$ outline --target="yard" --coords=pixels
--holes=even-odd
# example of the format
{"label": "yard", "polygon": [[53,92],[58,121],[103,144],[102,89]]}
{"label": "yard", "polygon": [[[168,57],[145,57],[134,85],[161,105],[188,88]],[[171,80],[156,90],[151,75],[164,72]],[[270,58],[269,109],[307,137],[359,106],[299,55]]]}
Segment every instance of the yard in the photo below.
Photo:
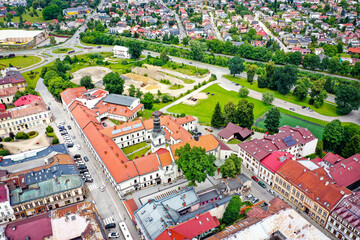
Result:
{"label": "yard", "polygon": [[[321,139],[322,139],[322,135],[324,130],[324,126],[319,125],[312,122],[307,121],[299,118],[282,113],[281,112],[280,126],[288,125],[292,127],[300,126],[301,127],[307,128],[316,138]],[[266,129],[265,126],[264,119],[261,120],[255,124],[257,126]]]}
{"label": "yard", "polygon": [[134,153],[127,156],[129,160],[133,160],[133,159],[142,157],[144,155],[149,151],[151,147],[149,146],[147,147],[146,147]]}
{"label": "yard", "polygon": [[10,64],[15,67],[20,68],[25,68],[38,63],[41,61],[41,58],[36,56],[25,56],[27,57],[21,56],[16,56],[13,58],[6,58],[0,59],[0,68],[4,68],[9,66],[9,64]]}
{"label": "yard", "polygon": [[330,104],[325,102],[320,108],[316,108],[308,103],[309,99],[309,97],[304,101],[302,102],[297,100],[295,96],[294,95],[290,93],[286,95],[283,95],[277,91],[268,89],[266,88],[258,88],[257,83],[258,82],[255,82],[251,85],[246,79],[242,78],[234,77],[230,75],[224,75],[225,78],[236,83],[240,84],[240,85],[252,90],[263,93],[268,91],[273,92],[275,98],[281,99],[292,103],[297,104],[300,106],[304,106],[309,107],[320,114],[327,116],[339,116],[336,112],[336,105],[334,104]]}
{"label": "yard", "polygon": [[131,153],[140,149],[141,148],[145,147],[147,145],[146,142],[143,142],[130,146],[123,148],[122,147],[122,151],[125,152],[123,153],[127,155]]}
{"label": "yard", "polygon": [[[198,117],[200,123],[206,124],[210,125],[212,115],[216,104],[218,101],[222,107],[230,101],[233,101],[236,105],[240,99],[237,92],[232,91],[228,91],[222,88],[219,85],[215,84],[203,90],[202,92],[207,92],[214,93],[214,96],[210,96],[206,99],[201,99],[197,100],[197,104],[192,106],[188,105],[182,103],[174,106],[168,109],[169,112],[190,115]],[[256,120],[258,118],[268,111],[272,106],[266,106],[262,101],[247,97],[247,100],[255,105],[254,112],[254,116]]]}
{"label": "yard", "polygon": [[[35,15],[31,16],[30,17],[29,13],[33,12],[32,7],[29,8],[31,9],[27,11],[27,13],[22,14],[23,22],[24,22],[28,21],[32,23],[37,22],[44,22],[43,16],[42,15],[42,11],[38,10],[36,10],[38,16]],[[14,22],[19,22],[19,16],[13,16],[15,17],[11,20]]]}

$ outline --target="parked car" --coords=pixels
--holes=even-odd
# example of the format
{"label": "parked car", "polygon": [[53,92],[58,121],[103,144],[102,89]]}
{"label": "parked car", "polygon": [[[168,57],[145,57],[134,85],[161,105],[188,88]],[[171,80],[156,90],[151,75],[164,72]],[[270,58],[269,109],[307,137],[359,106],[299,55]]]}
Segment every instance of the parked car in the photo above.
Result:
{"label": "parked car", "polygon": [[60,125],[58,126],[59,130],[65,130],[65,127]]}
{"label": "parked car", "polygon": [[88,171],[88,169],[79,169],[80,174],[83,173],[89,172]]}
{"label": "parked car", "polygon": [[258,198],[254,198],[251,202],[254,204],[260,201],[259,200]]}
{"label": "parked car", "polygon": [[105,127],[107,127],[107,124],[104,122],[101,124]]}
{"label": "parked car", "polygon": [[105,229],[109,229],[117,227],[116,226],[116,224],[114,223],[110,223],[106,225],[105,224]]}
{"label": "parked car", "polygon": [[110,238],[117,238],[121,235],[117,232],[111,232],[113,233],[109,233],[108,236]]}
{"label": "parked car", "polygon": [[78,145],[76,146],[79,151],[81,149],[80,145]]}
{"label": "parked car", "polygon": [[296,110],[293,108],[289,108],[289,110],[294,111]]}
{"label": "parked car", "polygon": [[262,188],[266,188],[265,182],[264,184],[262,181],[260,181],[258,182],[258,183]]}
{"label": "parked car", "polygon": [[106,191],[105,190],[105,188],[106,187],[103,186],[99,187],[99,190],[102,192]]}
{"label": "parked car", "polygon": [[257,177],[255,176],[250,177],[256,182],[258,182],[259,181]]}
{"label": "parked car", "polygon": [[87,156],[83,156],[85,157],[83,158],[85,162],[88,162],[89,160]]}
{"label": "parked car", "polygon": [[71,130],[71,126],[69,125],[66,127],[70,130]]}
{"label": "parked car", "polygon": [[86,177],[85,182],[92,183],[93,181],[93,179],[91,178],[87,178]]}
{"label": "parked car", "polygon": [[62,131],[61,133],[60,131],[61,135],[64,135],[68,134],[67,131]]}
{"label": "parked car", "polygon": [[272,195],[276,194],[275,193],[272,189],[268,189],[268,192]]}
{"label": "parked car", "polygon": [[65,145],[69,148],[73,147],[75,145],[72,143],[68,143]]}
{"label": "parked car", "polygon": [[252,199],[254,196],[251,194],[250,194],[245,197],[248,199]]}
{"label": "parked car", "polygon": [[97,48],[102,48],[102,46],[97,46]]}
{"label": "parked car", "polygon": [[81,165],[77,167],[79,168],[77,169],[87,169],[86,165]]}
{"label": "parked car", "polygon": [[81,155],[79,154],[75,154],[74,157],[76,159],[81,158]]}

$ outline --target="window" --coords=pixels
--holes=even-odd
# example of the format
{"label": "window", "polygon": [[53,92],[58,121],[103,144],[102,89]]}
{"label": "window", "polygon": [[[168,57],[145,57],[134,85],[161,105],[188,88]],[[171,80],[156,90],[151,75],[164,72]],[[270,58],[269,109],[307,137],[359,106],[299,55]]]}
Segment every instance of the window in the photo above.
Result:
{"label": "window", "polygon": [[298,198],[299,198],[300,195],[298,191],[296,194],[297,199]]}
{"label": "window", "polygon": [[295,196],[295,192],[296,192],[294,188],[292,191],[292,195],[293,193]]}
{"label": "window", "polygon": [[136,178],[134,181],[135,185],[137,182]]}
{"label": "window", "polygon": [[316,211],[318,209],[317,205],[314,205],[314,210]]}
{"label": "window", "polygon": [[294,201],[294,197],[292,195],[291,199],[292,203]]}
{"label": "window", "polygon": [[323,215],[324,219],[327,215],[327,214],[324,210]]}
{"label": "window", "polygon": [[143,180],[146,181],[146,177],[144,177]]}
{"label": "window", "polygon": [[319,207],[318,213],[321,214],[322,213],[322,209],[320,208]]}
{"label": "window", "polygon": [[304,197],[304,195],[301,195],[300,200],[303,201]]}
{"label": "window", "polygon": [[320,220],[319,216],[316,216],[316,221],[319,221]]}
{"label": "window", "polygon": [[277,183],[279,179],[278,178],[277,176],[275,180]]}
{"label": "window", "polygon": [[150,175],[150,179],[152,179],[152,175]]}
{"label": "window", "polygon": [[324,220],[321,220],[321,224],[323,225],[324,224]]}

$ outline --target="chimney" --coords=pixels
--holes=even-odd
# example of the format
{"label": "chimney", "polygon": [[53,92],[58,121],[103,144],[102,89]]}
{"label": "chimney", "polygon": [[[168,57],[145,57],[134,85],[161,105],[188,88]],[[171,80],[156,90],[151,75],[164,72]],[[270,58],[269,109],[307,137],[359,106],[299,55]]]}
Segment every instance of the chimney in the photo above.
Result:
{"label": "chimney", "polygon": [[325,184],[326,187],[329,183],[328,180]]}
{"label": "chimney", "polygon": [[325,177],[320,177],[321,182],[324,178]]}

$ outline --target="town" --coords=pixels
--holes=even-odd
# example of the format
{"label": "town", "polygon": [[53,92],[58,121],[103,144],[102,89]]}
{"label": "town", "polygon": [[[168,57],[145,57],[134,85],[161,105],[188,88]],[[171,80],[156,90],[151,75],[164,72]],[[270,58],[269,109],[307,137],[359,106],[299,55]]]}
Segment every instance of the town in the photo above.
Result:
{"label": "town", "polygon": [[7,0],[0,3],[0,239],[144,239],[148,240],[173,239],[245,239],[337,239],[360,240],[360,31],[358,17],[360,3],[356,1],[297,0],[293,1],[262,0],[246,1],[170,1],[166,0],[118,1]]}

